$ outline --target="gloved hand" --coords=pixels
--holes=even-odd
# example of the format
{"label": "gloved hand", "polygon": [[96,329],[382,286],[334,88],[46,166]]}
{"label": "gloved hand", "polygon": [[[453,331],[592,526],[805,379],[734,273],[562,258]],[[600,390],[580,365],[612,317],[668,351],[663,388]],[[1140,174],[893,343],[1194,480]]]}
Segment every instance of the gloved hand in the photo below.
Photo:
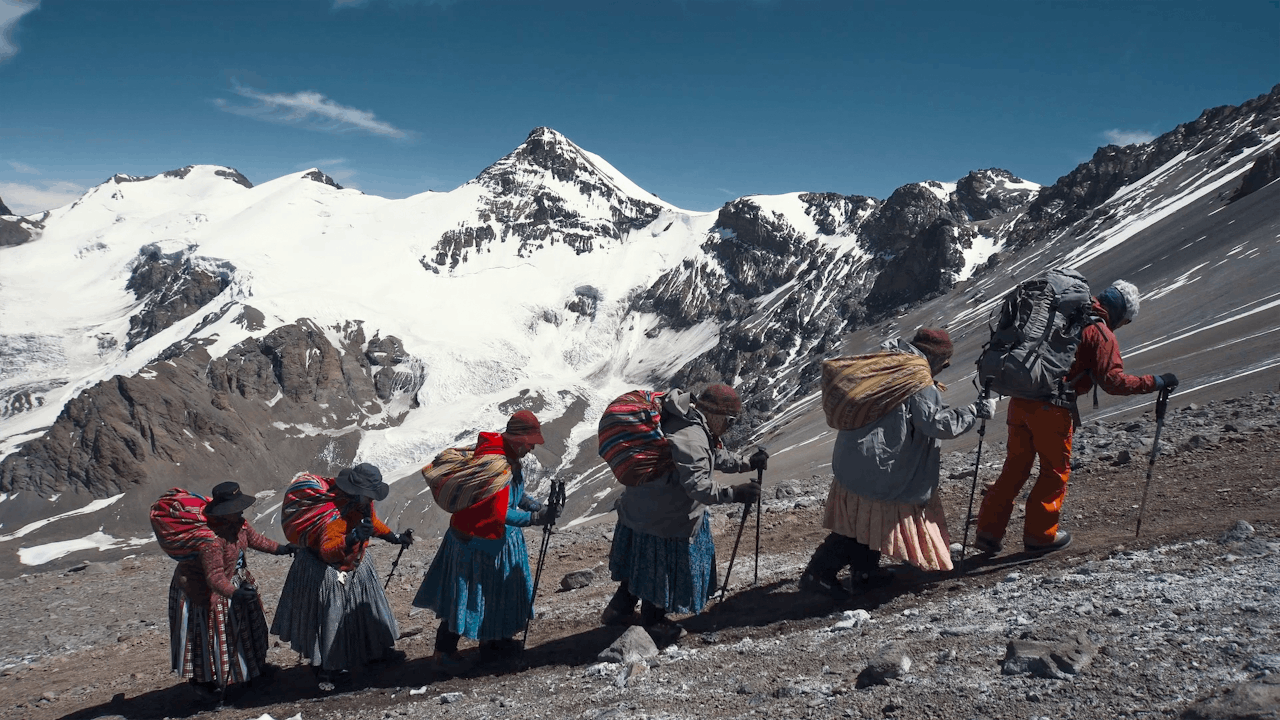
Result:
{"label": "gloved hand", "polygon": [[392,533],[384,538],[387,542],[405,547],[410,547],[413,543],[412,530],[410,529],[400,534]]}
{"label": "gloved hand", "polygon": [[732,486],[730,489],[730,503],[746,503],[750,504],[758,501],[761,494],[761,487],[758,483],[748,482]]}
{"label": "gloved hand", "polygon": [[373,528],[372,521],[368,518],[364,518],[357,526],[351,529],[348,533],[347,541],[348,545],[354,545],[368,540],[373,534]]}
{"label": "gloved hand", "polygon": [[528,506],[526,509],[531,512],[539,511],[544,507],[544,503],[530,496],[526,496],[525,499]]}
{"label": "gloved hand", "polygon": [[243,583],[236,588],[232,595],[231,600],[241,602],[251,602],[257,598],[258,592],[255,586],[249,583]]}
{"label": "gloved hand", "polygon": [[287,555],[294,556],[301,548],[297,544],[291,543],[287,543],[279,546],[274,555],[280,556]]}
{"label": "gloved hand", "polygon": [[978,398],[971,407],[973,414],[980,419],[993,419],[997,400],[993,398],[984,399]]}
{"label": "gloved hand", "polygon": [[767,469],[767,460],[769,456],[768,452],[764,448],[759,448],[749,457],[750,470],[763,470]]}
{"label": "gloved hand", "polygon": [[540,509],[531,513],[531,526],[544,526],[552,523],[562,514],[562,506],[548,505]]}
{"label": "gloved hand", "polygon": [[1161,375],[1156,376],[1156,391],[1167,390],[1172,393],[1178,387],[1179,383],[1178,378],[1172,373],[1166,373]]}

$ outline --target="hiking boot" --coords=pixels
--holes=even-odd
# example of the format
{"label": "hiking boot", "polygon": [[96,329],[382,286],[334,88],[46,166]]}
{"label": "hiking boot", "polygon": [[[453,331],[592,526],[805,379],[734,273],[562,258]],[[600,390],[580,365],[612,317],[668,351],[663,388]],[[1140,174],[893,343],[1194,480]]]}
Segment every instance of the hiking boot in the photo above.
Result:
{"label": "hiking boot", "polygon": [[201,681],[191,678],[188,682],[189,686],[201,701],[209,702],[220,698],[220,694],[219,689],[215,683]]}
{"label": "hiking boot", "polygon": [[458,653],[446,653],[437,651],[432,657],[432,665],[434,669],[447,675],[454,677],[464,674],[472,668],[472,663]]}
{"label": "hiking boot", "polygon": [[610,605],[605,608],[600,619],[601,624],[616,626],[635,624],[637,617],[634,608],[625,612]]}
{"label": "hiking boot", "polygon": [[369,660],[370,664],[400,664],[406,662],[407,656],[404,651],[392,648],[385,651],[381,657],[376,658]]}
{"label": "hiking boot", "polygon": [[846,590],[836,577],[824,578],[811,571],[806,571],[801,575],[798,585],[800,591],[813,594],[823,595],[839,603],[844,603],[852,600],[852,594]]}
{"label": "hiking boot", "polygon": [[334,674],[327,671],[317,670],[315,674],[319,690],[324,693],[334,692],[336,688]]}
{"label": "hiking boot", "polygon": [[1043,554],[1052,552],[1066,548],[1070,545],[1072,538],[1071,534],[1067,531],[1063,530],[1059,530],[1056,534],[1052,542],[1045,544],[1038,544],[1027,542],[1024,543],[1025,550],[1030,553]]}
{"label": "hiking boot", "polygon": [[891,569],[885,568],[867,572],[853,572],[851,575],[852,582],[855,590],[859,590],[867,591],[888,586],[896,580],[896,573]]}
{"label": "hiking boot", "polygon": [[982,553],[993,555],[999,553],[1002,549],[1002,544],[1001,540],[981,534],[976,534],[973,547]]}
{"label": "hiking boot", "polygon": [[646,630],[654,641],[655,645],[662,647],[672,644],[676,642],[687,635],[687,631],[678,623],[665,619],[647,626]]}
{"label": "hiking boot", "polygon": [[480,656],[482,662],[491,662],[500,660],[523,651],[523,644],[512,637],[482,642],[480,646]]}

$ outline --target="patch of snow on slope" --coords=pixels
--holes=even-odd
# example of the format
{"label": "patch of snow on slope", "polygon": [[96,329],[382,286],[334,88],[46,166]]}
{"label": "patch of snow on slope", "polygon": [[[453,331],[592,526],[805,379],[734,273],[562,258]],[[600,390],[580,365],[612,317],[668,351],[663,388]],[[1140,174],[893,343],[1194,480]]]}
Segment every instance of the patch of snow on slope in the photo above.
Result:
{"label": "patch of snow on slope", "polygon": [[99,531],[82,538],[54,542],[27,548],[19,548],[17,554],[21,563],[30,566],[40,565],[78,551],[93,549],[101,550],[136,547],[154,542],[154,538],[144,538],[120,539]]}
{"label": "patch of snow on slope", "polygon": [[44,526],[56,521],[71,517],[89,514],[110,506],[122,498],[125,494],[121,493],[112,497],[95,500],[81,508],[63,513],[41,520],[29,523],[13,533],[0,536],[0,543],[22,537]]}
{"label": "patch of snow on slope", "polygon": [[806,238],[814,238],[818,236],[820,231],[817,225],[805,211],[807,206],[801,201],[799,196],[804,193],[797,192],[778,195],[750,195],[743,198],[750,201],[763,210],[780,216]]}
{"label": "patch of snow on slope", "polygon": [[957,184],[929,180],[924,182],[918,183],[919,186],[929,191],[944,203],[948,202],[956,190]]}
{"label": "patch of snow on slope", "polygon": [[996,252],[1003,246],[994,238],[980,234],[973,238],[971,246],[967,248],[962,248],[962,253],[964,260],[964,266],[956,279],[961,281],[969,279],[978,266],[983,264]]}

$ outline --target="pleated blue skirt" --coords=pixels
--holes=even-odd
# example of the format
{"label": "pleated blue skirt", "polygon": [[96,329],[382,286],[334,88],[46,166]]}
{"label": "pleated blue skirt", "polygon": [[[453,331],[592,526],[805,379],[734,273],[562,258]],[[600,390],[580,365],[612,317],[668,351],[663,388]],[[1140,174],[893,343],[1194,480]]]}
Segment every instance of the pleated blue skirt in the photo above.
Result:
{"label": "pleated blue skirt", "polygon": [[717,590],[715,549],[710,530],[710,517],[704,512],[699,531],[691,538],[663,538],[635,531],[619,522],[616,526],[610,556],[610,570],[613,581],[626,581],[630,593],[670,612],[683,614],[700,612],[706,602]]}
{"label": "pleated blue skirt", "polygon": [[399,633],[397,622],[388,603],[372,560],[367,554],[356,570],[344,574],[326,564],[312,551],[305,549],[296,552],[283,588],[271,629],[282,641],[289,642],[292,649],[310,660],[311,664],[329,670],[355,669],[365,662],[380,658],[392,650]]}
{"label": "pleated blue skirt", "polygon": [[532,614],[533,583],[523,532],[519,527],[507,526],[503,539],[463,538],[452,529],[447,532],[413,601],[413,606],[435,610],[437,618],[445,621],[449,630],[469,638],[482,641],[510,638],[523,630]]}

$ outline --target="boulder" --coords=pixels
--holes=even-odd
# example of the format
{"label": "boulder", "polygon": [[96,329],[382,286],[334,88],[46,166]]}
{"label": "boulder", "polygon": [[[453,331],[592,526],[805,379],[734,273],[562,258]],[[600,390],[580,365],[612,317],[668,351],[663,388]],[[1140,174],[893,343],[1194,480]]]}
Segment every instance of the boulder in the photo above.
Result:
{"label": "boulder", "polygon": [[1081,672],[1092,660],[1097,653],[1097,646],[1083,633],[1077,633],[1059,641],[1048,642],[1027,638],[1010,641],[1007,646],[1005,657],[1001,661],[1003,675],[1019,675],[1026,674],[1049,679],[1066,679]]}
{"label": "boulder", "polygon": [[658,655],[659,651],[650,635],[640,626],[631,626],[616,640],[607,648],[601,651],[597,657],[602,662],[629,664],[637,660],[643,661]]}
{"label": "boulder", "polygon": [[905,646],[891,642],[879,647],[867,666],[859,675],[856,682],[856,686],[861,689],[875,685],[882,685],[887,684],[887,680],[904,676],[911,669],[912,661],[906,652]]}
{"label": "boulder", "polygon": [[1280,676],[1270,675],[1258,680],[1235,685],[1211,697],[1198,701],[1186,709],[1180,717],[1184,720],[1280,720]]}
{"label": "boulder", "polygon": [[591,569],[584,569],[578,571],[570,572],[563,577],[560,584],[562,589],[568,591],[583,588],[589,586],[594,580],[594,571]]}

